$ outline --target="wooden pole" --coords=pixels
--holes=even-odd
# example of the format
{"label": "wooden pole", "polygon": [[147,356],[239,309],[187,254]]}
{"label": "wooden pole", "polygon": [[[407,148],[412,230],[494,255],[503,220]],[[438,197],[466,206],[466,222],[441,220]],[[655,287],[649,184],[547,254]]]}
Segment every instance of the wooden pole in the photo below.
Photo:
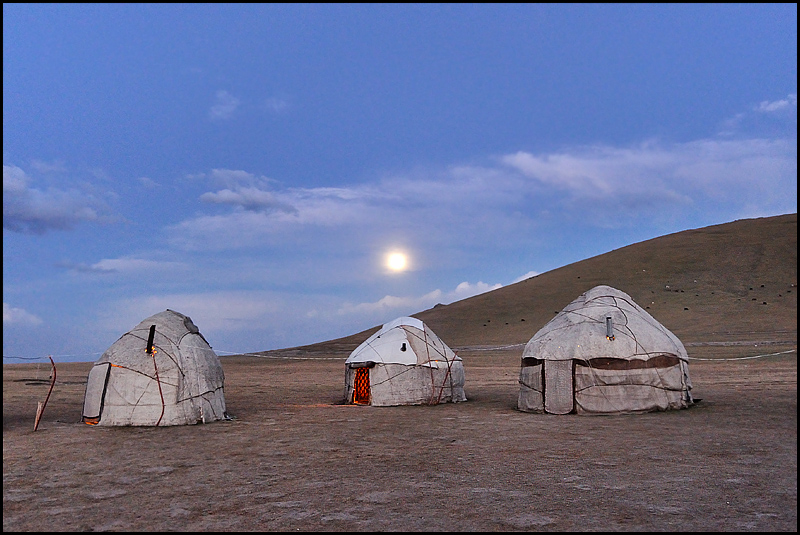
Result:
{"label": "wooden pole", "polygon": [[38,402],[37,410],[34,425],[34,430],[35,432],[38,428],[39,423],[56,381],[56,368],[53,360],[51,356],[47,356],[50,360],[52,368],[52,374],[50,387],[46,398],[44,402]]}

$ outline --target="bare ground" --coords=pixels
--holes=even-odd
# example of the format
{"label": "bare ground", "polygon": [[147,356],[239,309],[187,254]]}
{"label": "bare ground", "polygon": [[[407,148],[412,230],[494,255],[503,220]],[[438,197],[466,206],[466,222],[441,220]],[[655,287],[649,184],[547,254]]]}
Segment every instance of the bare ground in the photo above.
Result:
{"label": "bare ground", "polygon": [[[342,405],[345,353],[323,358],[281,358],[223,357],[226,399],[233,420],[204,425],[163,428],[100,428],[78,424],[89,363],[58,364],[56,385],[37,431],[32,430],[37,401],[44,401],[49,385],[49,364],[3,365],[3,531],[793,531],[797,528],[797,343],[757,348],[751,345],[687,347],[694,359],[690,365],[694,396],[703,400],[688,410],[620,416],[558,416],[523,413],[515,410],[520,349],[458,351],[465,363],[467,403],[387,408]],[[741,356],[782,352],[774,356],[736,360]]]}

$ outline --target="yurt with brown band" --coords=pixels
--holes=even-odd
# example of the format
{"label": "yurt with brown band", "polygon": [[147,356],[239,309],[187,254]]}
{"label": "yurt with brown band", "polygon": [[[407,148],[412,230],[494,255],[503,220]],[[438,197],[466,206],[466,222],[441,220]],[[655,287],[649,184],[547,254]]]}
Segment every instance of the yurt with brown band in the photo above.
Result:
{"label": "yurt with brown band", "polygon": [[589,290],[570,303],[530,339],[523,352],[519,380],[518,409],[522,411],[556,414],[612,414],[645,412],[687,408],[693,404],[686,348],[676,336],[633,301],[629,294],[603,284]]}

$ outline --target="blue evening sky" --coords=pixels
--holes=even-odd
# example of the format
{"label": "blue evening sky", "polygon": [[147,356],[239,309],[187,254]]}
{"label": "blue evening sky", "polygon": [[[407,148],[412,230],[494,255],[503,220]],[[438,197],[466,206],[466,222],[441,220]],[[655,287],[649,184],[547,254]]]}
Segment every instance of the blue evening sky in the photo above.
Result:
{"label": "blue evening sky", "polygon": [[[690,228],[797,211],[797,4],[13,4],[3,3],[3,362],[52,357],[57,361],[93,361],[120,336],[148,316],[169,308],[190,316],[219,355],[291,347],[345,336],[442,303],[449,303],[630,244]],[[392,251],[406,254],[406,269],[390,271],[385,259]]]}

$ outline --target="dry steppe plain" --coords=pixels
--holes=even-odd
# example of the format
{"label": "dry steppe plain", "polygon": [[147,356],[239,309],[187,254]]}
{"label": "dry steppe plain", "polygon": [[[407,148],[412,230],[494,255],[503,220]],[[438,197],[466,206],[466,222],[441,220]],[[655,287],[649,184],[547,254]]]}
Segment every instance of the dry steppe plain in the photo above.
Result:
{"label": "dry steppe plain", "polygon": [[37,431],[33,431],[34,412],[48,391],[48,366],[27,364],[4,367],[3,531],[503,531],[795,531],[797,526],[797,346],[772,345],[765,350],[778,355],[729,361],[753,354],[754,347],[711,347],[689,365],[695,396],[702,400],[690,409],[633,415],[586,417],[522,413],[516,410],[519,350],[461,351],[467,375],[467,402],[435,406],[381,407],[342,405],[345,355],[309,359],[234,357],[222,359],[226,375],[226,397],[233,420],[204,425],[161,428],[98,428],[78,423],[89,362],[57,365],[58,381]]}
{"label": "dry steppe plain", "polygon": [[[337,340],[244,356],[222,357],[227,407],[234,419],[204,425],[151,428],[101,428],[79,424],[89,362],[58,363],[56,383],[37,431],[32,430],[37,403],[45,399],[50,385],[50,362],[3,365],[3,531],[797,531],[797,214],[682,232],[608,253],[476,297],[416,313],[465,360],[467,402],[434,406],[380,407],[343,405],[345,359],[351,350],[377,327]],[[544,415],[516,411],[519,367],[523,344],[554,314],[582,292],[601,282],[625,291],[683,340],[689,353],[695,406],[686,410],[610,416]]]}

